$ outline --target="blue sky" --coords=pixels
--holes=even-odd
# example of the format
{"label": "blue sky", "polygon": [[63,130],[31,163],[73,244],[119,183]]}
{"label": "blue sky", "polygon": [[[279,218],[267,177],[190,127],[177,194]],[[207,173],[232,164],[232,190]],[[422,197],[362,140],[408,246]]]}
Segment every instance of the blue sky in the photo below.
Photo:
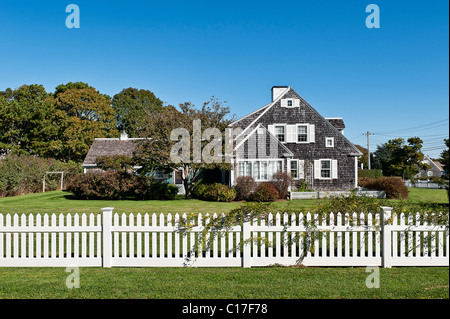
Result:
{"label": "blue sky", "polygon": [[[424,153],[437,158],[444,145],[442,139],[449,136],[449,1],[358,0],[338,1],[304,0],[276,2],[272,1],[92,1],[78,0],[34,1],[5,1],[0,4],[0,26],[2,33],[0,48],[0,90],[36,83],[44,85],[49,92],[61,83],[83,81],[112,96],[127,87],[148,89],[168,104],[176,105],[188,100],[199,106],[213,96],[224,100],[238,118],[270,102],[270,88],[275,85],[290,85],[325,117],[343,117],[346,125],[345,135],[354,143],[366,146],[366,139],[362,134],[368,131],[375,133],[371,138],[371,149],[391,138],[418,136],[424,140]],[[66,28],[66,6],[73,3],[80,7],[80,29]],[[366,28],[366,6],[373,3],[380,7],[380,29]]]}

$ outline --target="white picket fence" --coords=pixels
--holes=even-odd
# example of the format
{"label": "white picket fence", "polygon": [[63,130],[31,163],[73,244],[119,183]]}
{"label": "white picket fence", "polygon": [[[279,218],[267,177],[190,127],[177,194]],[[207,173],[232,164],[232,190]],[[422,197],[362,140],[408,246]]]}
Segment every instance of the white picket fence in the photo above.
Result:
{"label": "white picket fence", "polygon": [[270,214],[264,219],[243,222],[226,229],[213,229],[205,234],[201,233],[210,220],[222,216],[198,214],[188,228],[181,222],[191,217],[184,215],[158,214],[113,214],[113,208],[103,208],[101,214],[19,215],[0,215],[0,267],[64,267],[68,266],[113,267],[236,267],[268,266],[274,264],[291,265],[300,262],[305,266],[380,266],[389,268],[393,266],[449,266],[449,237],[447,227],[428,224],[419,214],[392,214],[392,208],[383,207],[383,214],[361,213],[331,213],[324,220],[318,220],[318,215],[308,213],[284,214]]}

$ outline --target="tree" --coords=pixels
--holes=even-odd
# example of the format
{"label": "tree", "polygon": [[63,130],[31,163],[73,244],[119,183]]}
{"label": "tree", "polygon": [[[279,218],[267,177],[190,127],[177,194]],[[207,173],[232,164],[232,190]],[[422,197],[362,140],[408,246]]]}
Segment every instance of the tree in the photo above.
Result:
{"label": "tree", "polygon": [[[383,146],[386,148],[383,155],[385,156],[382,163],[384,176],[402,176],[403,179],[412,179],[418,173],[420,168],[425,169],[430,169],[429,165],[423,162],[424,156],[421,150],[423,141],[417,137],[408,138],[406,145],[404,139],[400,138],[390,140]],[[376,157],[378,160],[378,153]]]}
{"label": "tree", "polygon": [[78,162],[82,162],[86,155],[95,138],[109,138],[118,136],[114,110],[111,106],[111,101],[108,96],[101,93],[86,84],[82,85],[80,81],[76,85],[72,84],[63,87],[58,85],[55,95],[55,102],[56,110],[62,112],[66,116],[61,116],[59,126],[59,140],[54,142],[53,147],[56,157],[64,161],[72,160]]}
{"label": "tree", "polygon": [[[140,135],[148,138],[140,143],[137,150],[135,162],[142,166],[141,173],[147,173],[158,168],[163,168],[167,170],[181,170],[186,199],[190,198],[192,189],[202,169],[225,168],[229,169],[230,165],[224,162],[222,157],[220,163],[216,162],[210,163],[204,160],[198,160],[196,150],[196,143],[200,143],[203,153],[207,155],[209,143],[213,140],[222,143],[223,138],[207,134],[212,130],[223,133],[228,125],[232,122],[234,118],[229,118],[230,109],[221,101],[213,97],[199,109],[189,102],[181,103],[178,110],[172,106],[166,106],[160,114],[147,117],[145,131]],[[203,133],[200,137],[195,136],[200,122]],[[213,148],[209,151],[215,153],[218,148]],[[181,157],[179,152],[186,152]]]}
{"label": "tree", "polygon": [[152,114],[157,114],[161,112],[163,108],[163,102],[150,91],[146,90],[140,90],[130,87],[113,96],[112,105],[116,113],[116,120],[119,131],[124,131],[131,137],[138,137],[144,129],[145,121],[146,117]]}
{"label": "tree", "polygon": [[14,90],[8,89],[0,93],[0,153],[6,154],[7,153],[45,156],[48,152],[50,142],[56,137],[57,131],[54,124],[52,122],[56,116],[51,94],[48,94],[42,85],[33,84],[31,85],[24,85]]}

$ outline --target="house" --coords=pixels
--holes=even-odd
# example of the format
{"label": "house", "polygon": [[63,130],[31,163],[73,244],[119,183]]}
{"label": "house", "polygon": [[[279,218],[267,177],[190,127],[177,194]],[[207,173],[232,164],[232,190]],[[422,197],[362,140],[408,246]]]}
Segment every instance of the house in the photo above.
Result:
{"label": "house", "polygon": [[[90,148],[82,165],[84,173],[103,173],[102,169],[98,168],[96,163],[98,158],[102,156],[117,155],[123,155],[132,158],[139,141],[143,140],[145,138],[129,138],[126,133],[122,133],[120,138],[96,138]],[[153,180],[161,181],[171,183],[182,189],[181,173],[176,171],[168,173],[162,170],[157,170],[151,174]],[[140,167],[135,165],[134,169],[138,169]]]}
{"label": "house", "polygon": [[433,177],[431,176],[438,177],[443,177],[444,175],[444,170],[443,166],[440,162],[432,160],[429,156],[425,155],[424,154],[424,158],[422,162],[427,164],[431,167],[427,170],[423,169],[419,169],[419,174],[418,172],[417,177]]}
{"label": "house", "polygon": [[231,183],[233,184],[238,176],[253,176],[256,181],[269,181],[274,173],[280,171],[289,172],[296,182],[305,181],[312,190],[349,190],[357,187],[358,174],[357,161],[362,154],[344,135],[344,122],[342,118],[325,118],[289,86],[273,86],[272,91],[272,101],[266,105],[243,117],[231,124],[235,138],[235,144],[233,158],[233,169],[231,173]]}

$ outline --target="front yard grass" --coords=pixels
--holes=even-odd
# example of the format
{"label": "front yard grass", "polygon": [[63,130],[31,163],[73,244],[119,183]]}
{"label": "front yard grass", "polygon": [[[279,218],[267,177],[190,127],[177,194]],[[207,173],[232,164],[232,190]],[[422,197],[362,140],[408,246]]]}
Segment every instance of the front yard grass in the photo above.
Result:
{"label": "front yard grass", "polygon": [[[210,202],[193,199],[187,200],[182,196],[177,196],[177,199],[164,201],[158,200],[75,200],[70,193],[61,191],[51,191],[44,193],[38,193],[12,197],[0,198],[0,213],[89,213],[87,212],[97,213],[101,212],[101,207],[114,207],[114,212],[121,213],[181,213],[224,213],[240,206],[243,203],[235,202],[228,203],[222,202]],[[446,190],[440,189],[429,189],[409,188],[410,192],[407,202],[412,203],[428,203],[432,202],[442,204],[448,204],[448,200]],[[320,200],[310,200],[279,201],[272,204],[273,206],[280,209],[287,208],[297,211],[306,212],[313,209]],[[398,200],[387,200],[393,203]]]}
{"label": "front yard grass", "polygon": [[0,298],[37,299],[167,299],[356,299],[449,299],[449,267],[403,267],[388,269],[380,268],[380,288],[367,288],[366,280],[370,273],[364,268],[303,268],[269,267],[247,269],[241,268],[80,268],[80,288],[66,288],[66,279],[69,273],[65,272],[65,268],[0,268]]}

